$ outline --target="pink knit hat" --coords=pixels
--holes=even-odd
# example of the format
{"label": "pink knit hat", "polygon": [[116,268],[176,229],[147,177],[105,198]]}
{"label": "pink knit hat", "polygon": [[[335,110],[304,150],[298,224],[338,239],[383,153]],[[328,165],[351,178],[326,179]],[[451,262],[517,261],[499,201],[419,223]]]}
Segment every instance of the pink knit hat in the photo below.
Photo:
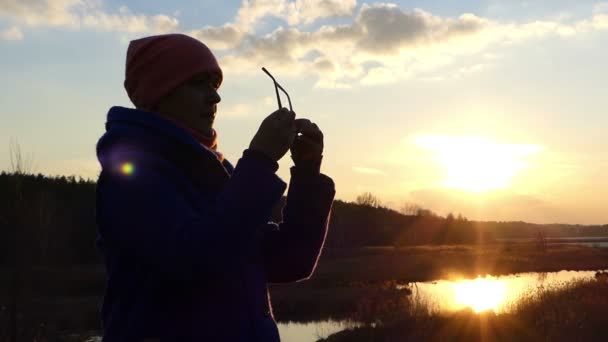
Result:
{"label": "pink knit hat", "polygon": [[216,73],[222,82],[223,74],[215,57],[207,46],[195,38],[182,34],[164,34],[137,39],[130,42],[127,52],[124,86],[133,104],[139,108],[154,109],[162,97],[166,95],[177,86],[186,81],[196,74],[204,71]]}

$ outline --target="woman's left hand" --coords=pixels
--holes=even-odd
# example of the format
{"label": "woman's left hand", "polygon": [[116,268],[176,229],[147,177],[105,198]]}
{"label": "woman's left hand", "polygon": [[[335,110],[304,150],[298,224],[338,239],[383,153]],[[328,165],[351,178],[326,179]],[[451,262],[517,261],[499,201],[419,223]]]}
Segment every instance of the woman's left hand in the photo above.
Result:
{"label": "woman's left hand", "polygon": [[290,149],[293,161],[297,165],[299,161],[310,160],[316,161],[321,159],[324,146],[324,137],[322,132],[316,124],[307,119],[302,118],[298,119],[295,119],[295,124],[297,132],[302,134],[297,135]]}

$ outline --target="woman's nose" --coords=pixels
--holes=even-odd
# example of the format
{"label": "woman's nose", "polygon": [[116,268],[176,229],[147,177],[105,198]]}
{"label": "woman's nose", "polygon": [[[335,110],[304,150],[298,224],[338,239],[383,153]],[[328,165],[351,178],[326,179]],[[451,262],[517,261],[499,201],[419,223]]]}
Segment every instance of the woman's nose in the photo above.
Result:
{"label": "woman's nose", "polygon": [[212,99],[212,103],[219,103],[221,100],[221,98],[217,91],[213,91]]}

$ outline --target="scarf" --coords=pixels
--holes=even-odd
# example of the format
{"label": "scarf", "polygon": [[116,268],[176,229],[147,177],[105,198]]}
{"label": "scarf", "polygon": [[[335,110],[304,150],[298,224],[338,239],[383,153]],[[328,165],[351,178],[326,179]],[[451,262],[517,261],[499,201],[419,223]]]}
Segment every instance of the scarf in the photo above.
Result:
{"label": "scarf", "polygon": [[224,158],[223,154],[217,150],[218,142],[218,134],[216,130],[211,127],[212,136],[207,136],[173,119],[166,117],[164,117],[179,127],[185,130],[196,140],[205,148],[214,154],[220,162],[223,162]]}

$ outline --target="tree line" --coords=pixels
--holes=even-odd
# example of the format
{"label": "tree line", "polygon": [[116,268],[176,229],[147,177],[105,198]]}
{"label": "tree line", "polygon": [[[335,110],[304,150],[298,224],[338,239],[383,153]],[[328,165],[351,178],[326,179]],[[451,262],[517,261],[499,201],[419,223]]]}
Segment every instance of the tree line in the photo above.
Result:
{"label": "tree line", "polygon": [[[33,175],[16,172],[11,173],[1,172],[0,180],[0,265],[9,263],[16,258],[28,264],[47,265],[99,264],[102,260],[95,246],[96,235],[95,204],[95,182],[72,176],[49,177],[40,174]],[[364,193],[353,202],[335,200],[333,206],[325,248],[351,248],[365,246],[399,246],[429,244],[474,244],[492,242],[500,238],[534,238],[541,229],[546,237],[569,236],[608,236],[608,226],[552,225],[540,225],[521,222],[482,222],[470,220],[460,214],[441,216],[428,209],[413,205],[405,205],[399,211],[383,206],[378,198],[370,193]],[[273,219],[279,223],[285,200],[285,196],[274,209]]]}

